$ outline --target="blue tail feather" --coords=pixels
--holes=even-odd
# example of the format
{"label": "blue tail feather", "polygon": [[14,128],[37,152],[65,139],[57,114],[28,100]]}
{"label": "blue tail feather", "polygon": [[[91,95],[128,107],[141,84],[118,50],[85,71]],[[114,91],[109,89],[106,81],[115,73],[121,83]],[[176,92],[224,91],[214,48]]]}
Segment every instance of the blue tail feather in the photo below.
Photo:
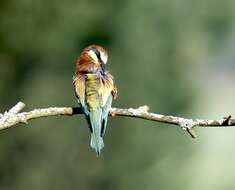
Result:
{"label": "blue tail feather", "polygon": [[101,136],[101,117],[102,111],[100,110],[96,110],[98,111],[91,112],[89,116],[90,116],[90,122],[92,129],[91,137],[90,146],[96,150],[97,155],[100,155],[101,151],[101,150],[104,146],[103,138]]}

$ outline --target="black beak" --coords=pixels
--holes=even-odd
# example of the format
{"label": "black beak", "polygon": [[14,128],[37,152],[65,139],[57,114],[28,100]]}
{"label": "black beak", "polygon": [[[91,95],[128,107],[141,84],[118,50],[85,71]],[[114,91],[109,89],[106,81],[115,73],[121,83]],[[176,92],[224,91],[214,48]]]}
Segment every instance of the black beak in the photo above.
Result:
{"label": "black beak", "polygon": [[106,70],[106,64],[103,62],[101,62],[101,67],[103,72],[107,71]]}

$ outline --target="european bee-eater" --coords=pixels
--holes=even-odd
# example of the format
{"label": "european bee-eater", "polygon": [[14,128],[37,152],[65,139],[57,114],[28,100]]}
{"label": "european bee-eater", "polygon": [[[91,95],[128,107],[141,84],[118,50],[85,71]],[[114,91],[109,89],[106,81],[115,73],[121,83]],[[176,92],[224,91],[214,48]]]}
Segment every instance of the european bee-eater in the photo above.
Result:
{"label": "european bee-eater", "polygon": [[105,49],[100,46],[96,45],[91,45],[84,49],[80,57],[76,63],[76,70],[75,75],[73,81],[75,93],[80,107],[81,106],[88,124],[91,133],[91,137],[90,146],[96,150],[97,155],[100,155],[101,150],[104,146],[103,137],[104,136],[108,118],[108,115],[111,108],[112,99],[116,97],[117,91],[113,81],[113,76],[106,70],[106,66],[108,59],[108,55]]}

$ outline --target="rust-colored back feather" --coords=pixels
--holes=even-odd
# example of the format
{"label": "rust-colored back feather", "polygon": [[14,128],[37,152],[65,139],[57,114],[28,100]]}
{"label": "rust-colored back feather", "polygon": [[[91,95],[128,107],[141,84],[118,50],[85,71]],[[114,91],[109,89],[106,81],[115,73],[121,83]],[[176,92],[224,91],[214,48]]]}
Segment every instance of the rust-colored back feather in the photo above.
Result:
{"label": "rust-colored back feather", "polygon": [[94,64],[94,63],[88,52],[89,52],[89,48],[93,47],[101,50],[105,51],[102,47],[95,45],[91,45],[84,49],[81,55],[77,61],[76,64],[76,74],[93,73],[95,73],[101,71],[101,65],[99,64]]}

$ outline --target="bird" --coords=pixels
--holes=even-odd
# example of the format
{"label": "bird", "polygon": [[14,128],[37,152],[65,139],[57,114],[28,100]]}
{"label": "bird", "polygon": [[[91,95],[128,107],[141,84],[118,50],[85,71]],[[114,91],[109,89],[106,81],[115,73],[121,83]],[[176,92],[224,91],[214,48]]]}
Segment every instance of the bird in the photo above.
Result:
{"label": "bird", "polygon": [[99,156],[104,145],[103,139],[105,132],[107,124],[108,118],[109,113],[111,109],[112,100],[117,97],[117,89],[114,84],[114,80],[112,75],[107,70],[106,66],[108,61],[108,54],[106,50],[102,47],[98,45],[90,45],[84,49],[76,62],[76,69],[75,74],[73,78],[73,84],[75,93],[79,106],[81,107],[88,125],[91,135],[90,145],[96,152],[97,156]]}

